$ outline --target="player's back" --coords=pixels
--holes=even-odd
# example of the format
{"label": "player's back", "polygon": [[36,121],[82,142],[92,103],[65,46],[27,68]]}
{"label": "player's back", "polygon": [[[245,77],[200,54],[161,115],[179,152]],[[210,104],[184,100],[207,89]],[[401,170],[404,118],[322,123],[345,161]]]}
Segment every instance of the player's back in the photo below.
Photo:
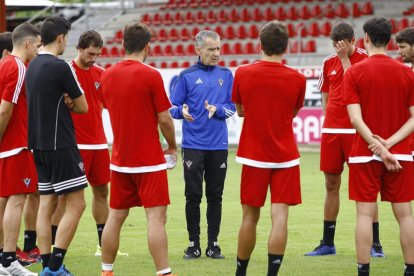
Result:
{"label": "player's back", "polygon": [[279,63],[260,61],[254,64],[240,67],[236,73],[235,89],[238,91],[245,116],[243,125],[242,136],[248,136],[247,139],[241,139],[239,150],[249,146],[256,145],[257,156],[267,156],[265,161],[272,161],[277,162],[287,161],[281,159],[298,158],[292,126],[292,121],[295,115],[294,111],[300,109],[303,105],[306,83],[305,77],[297,72],[297,71]]}

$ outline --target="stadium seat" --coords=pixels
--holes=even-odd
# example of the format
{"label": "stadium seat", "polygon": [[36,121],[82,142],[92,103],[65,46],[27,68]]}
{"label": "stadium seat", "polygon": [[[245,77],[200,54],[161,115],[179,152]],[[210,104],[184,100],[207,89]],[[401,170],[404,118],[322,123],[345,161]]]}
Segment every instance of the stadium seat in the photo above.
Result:
{"label": "stadium seat", "polygon": [[152,20],[152,24],[157,26],[161,24],[162,19],[159,13],[157,13],[159,12],[155,13]]}
{"label": "stadium seat", "polygon": [[113,46],[110,51],[110,56],[115,57],[121,56],[120,55],[120,51],[118,47],[114,46]]}
{"label": "stadium seat", "polygon": [[398,50],[398,44],[396,43],[394,39],[391,39],[387,46],[387,50],[389,51],[393,51]]}
{"label": "stadium seat", "polygon": [[328,21],[327,21],[323,23],[320,29],[320,34],[324,35],[325,36],[330,36],[331,30],[332,30],[332,26],[330,22]]}
{"label": "stadium seat", "polygon": [[249,60],[245,59],[241,61],[240,64],[241,65],[250,64]]}
{"label": "stadium seat", "polygon": [[328,19],[332,19],[335,18],[336,14],[334,9],[332,5],[333,4],[328,4],[325,8],[324,13],[325,17],[330,18]]}
{"label": "stadium seat", "polygon": [[232,9],[230,12],[229,16],[229,20],[232,22],[238,22],[240,18],[239,17],[238,10],[236,9]]}
{"label": "stadium seat", "polygon": [[164,69],[167,68],[168,68],[168,63],[166,61],[162,61],[160,65],[160,67]]}
{"label": "stadium seat", "polygon": [[221,5],[221,1],[217,0],[212,0],[211,3],[212,6],[215,7],[220,6]]}
{"label": "stadium seat", "polygon": [[220,10],[218,14],[217,19],[220,22],[225,22],[229,21],[227,13],[223,8],[222,10]]}
{"label": "stadium seat", "polygon": [[218,33],[218,35],[222,38],[226,38],[225,33],[223,31],[222,27],[219,25],[214,28],[214,32]]}
{"label": "stadium seat", "polygon": [[253,42],[249,41],[251,42],[246,43],[244,52],[247,54],[257,54],[260,53],[255,50],[257,50],[254,45]]}
{"label": "stadium seat", "polygon": [[282,21],[286,20],[287,19],[287,15],[285,10],[283,6],[281,6],[277,8],[275,12],[275,19]]}
{"label": "stadium seat", "polygon": [[149,25],[151,24],[151,15],[147,13],[146,13],[142,16],[141,20],[144,24]]}
{"label": "stadium seat", "polygon": [[214,23],[216,22],[216,18],[214,10],[210,10],[207,12],[206,21],[208,23]]}
{"label": "stadium seat", "polygon": [[370,2],[366,2],[362,4],[361,13],[364,15],[373,15],[374,13],[374,8],[372,2],[368,1]]}
{"label": "stadium seat", "polygon": [[150,62],[147,64],[155,68],[156,67],[156,63],[154,62]]}
{"label": "stadium seat", "polygon": [[106,63],[108,64],[105,64],[104,68],[107,69],[111,67],[113,65],[110,63]]}
{"label": "stadium seat", "polygon": [[115,41],[113,42],[121,43],[123,39],[123,32],[122,30],[118,30],[115,34]]}
{"label": "stadium seat", "polygon": [[357,39],[355,46],[359,48],[365,49],[364,43],[364,39],[362,38],[358,38],[360,39]]}
{"label": "stadium seat", "polygon": [[312,16],[312,14],[307,5],[303,5],[305,6],[302,6],[299,12],[299,16],[301,19],[305,19],[306,20],[311,18]]}
{"label": "stadium seat", "polygon": [[195,20],[196,22],[200,24],[203,24],[205,21],[204,12],[201,10],[200,10],[196,13]]}
{"label": "stadium seat", "polygon": [[294,54],[302,52],[302,47],[299,46],[299,41],[291,41],[293,40],[289,41],[289,53]]}
{"label": "stadium seat", "polygon": [[240,25],[238,28],[237,33],[237,37],[240,39],[244,39],[248,36],[247,31],[245,25]]}
{"label": "stadium seat", "polygon": [[250,13],[249,9],[245,8],[244,8],[241,13],[241,21],[245,22],[249,22],[251,19]]}
{"label": "stadium seat", "polygon": [[259,36],[259,31],[257,26],[255,25],[251,25],[248,30],[248,35],[247,33],[248,37],[249,37],[253,39],[257,39]]}
{"label": "stadium seat", "polygon": [[195,27],[196,28],[193,28],[191,32],[192,38],[190,39],[194,38],[200,31],[199,28]]}
{"label": "stadium seat", "polygon": [[201,0],[200,3],[200,7],[205,8],[209,6],[210,5],[208,0]]}
{"label": "stadium seat", "polygon": [[287,18],[293,21],[296,21],[299,17],[299,15],[295,5],[294,5],[290,7],[287,12]]}
{"label": "stadium seat", "polygon": [[177,11],[174,16],[174,24],[179,25],[181,25],[182,24],[184,20],[183,21],[182,13],[179,11]]}
{"label": "stadium seat", "polygon": [[408,18],[402,18],[402,19],[398,21],[398,25],[397,26],[398,30],[401,30],[406,28],[410,26],[410,22],[409,22]]}
{"label": "stadium seat", "polygon": [[237,67],[238,63],[237,64],[237,60],[230,60],[229,65],[227,66],[232,67]]}
{"label": "stadium seat", "polygon": [[223,43],[221,46],[221,54],[223,55],[227,55],[232,53],[232,51],[231,51],[229,43]]}
{"label": "stadium seat", "polygon": [[234,29],[232,25],[230,25],[226,27],[225,31],[225,35],[227,39],[231,39],[230,40],[235,38],[236,36]]}
{"label": "stadium seat", "polygon": [[172,68],[178,68],[179,66],[178,61],[175,61],[171,62],[171,63],[169,67]]}
{"label": "stadium seat", "polygon": [[306,53],[315,53],[316,51],[316,44],[315,40],[310,40],[306,42],[304,46],[303,52]]}
{"label": "stadium seat", "polygon": [[242,49],[242,44],[239,42],[235,42],[237,43],[233,44],[233,49],[232,53],[237,55],[244,54],[243,47]]}
{"label": "stadium seat", "polygon": [[166,25],[171,25],[173,23],[173,19],[171,13],[167,12],[166,12],[163,17],[163,21],[162,23]]}
{"label": "stadium seat", "polygon": [[314,6],[313,7],[311,12],[312,16],[312,17],[317,18],[322,18],[323,16],[323,14],[322,9],[320,5],[316,5]]}
{"label": "stadium seat", "polygon": [[185,50],[186,55],[194,55],[196,54],[195,50],[195,46],[191,43],[190,45],[189,43],[185,49],[186,51]]}
{"label": "stadium seat", "polygon": [[189,7],[193,9],[198,7],[199,5],[199,1],[197,0],[190,0],[189,3]]}
{"label": "stadium seat", "polygon": [[184,21],[186,24],[190,24],[194,23],[194,19],[193,15],[191,11],[188,11],[185,15]]}
{"label": "stadium seat", "polygon": [[263,17],[260,9],[259,8],[255,8],[253,11],[252,18],[253,21],[259,22],[263,20]]}
{"label": "stadium seat", "polygon": [[168,35],[169,39],[169,40],[173,41],[177,41],[179,38],[179,34],[177,30],[178,29],[173,28],[171,29],[170,30]]}
{"label": "stadium seat", "polygon": [[397,22],[396,19],[392,18],[389,19],[389,20],[392,26],[392,33],[394,34],[398,32]]}
{"label": "stadium seat", "polygon": [[171,44],[169,44],[165,46],[164,49],[163,54],[166,56],[170,56],[174,55],[173,48]]}
{"label": "stadium seat", "polygon": [[180,38],[182,41],[186,41],[190,39],[190,34],[187,28],[182,28],[180,32]]}
{"label": "stadium seat", "polygon": [[181,65],[182,68],[187,68],[191,66],[189,65],[191,65],[189,61],[184,61]]}
{"label": "stadium seat", "polygon": [[167,40],[168,39],[168,35],[166,29],[162,28],[163,29],[160,29],[157,36],[157,40],[162,42]]}
{"label": "stadium seat", "polygon": [[355,18],[357,18],[361,16],[362,15],[359,5],[359,3],[355,2],[353,2],[352,5],[352,16]]}
{"label": "stadium seat", "polygon": [[336,15],[342,18],[348,18],[350,14],[347,7],[345,3],[340,3],[337,7],[335,11]]}
{"label": "stadium seat", "polygon": [[317,22],[313,22],[309,25],[308,34],[314,37],[318,37],[320,34],[319,30],[319,26]]}
{"label": "stadium seat", "polygon": [[287,28],[289,36],[290,37],[295,37],[297,35],[294,24],[293,23],[289,23],[288,25],[287,23]]}
{"label": "stadium seat", "polygon": [[296,26],[297,30],[296,32],[298,35],[299,33],[301,37],[307,37],[308,35],[308,31],[306,27],[306,25],[300,24],[299,24]]}
{"label": "stadium seat", "polygon": [[223,66],[224,68],[225,64],[225,61],[224,60],[220,60],[218,63],[219,66]]}
{"label": "stadium seat", "polygon": [[178,44],[178,46],[177,44],[174,51],[174,55],[177,56],[182,56],[186,55],[185,51],[184,50],[184,46],[182,44]]}
{"label": "stadium seat", "polygon": [[264,18],[266,21],[270,21],[275,19],[275,14],[272,9],[273,8],[270,7],[266,8],[266,9],[264,13]]}
{"label": "stadium seat", "polygon": [[107,47],[103,46],[101,52],[101,56],[104,57],[108,57],[109,56],[109,52]]}
{"label": "stadium seat", "polygon": [[161,56],[162,54],[162,50],[160,45],[156,45],[153,47],[151,47],[151,55],[156,56]]}

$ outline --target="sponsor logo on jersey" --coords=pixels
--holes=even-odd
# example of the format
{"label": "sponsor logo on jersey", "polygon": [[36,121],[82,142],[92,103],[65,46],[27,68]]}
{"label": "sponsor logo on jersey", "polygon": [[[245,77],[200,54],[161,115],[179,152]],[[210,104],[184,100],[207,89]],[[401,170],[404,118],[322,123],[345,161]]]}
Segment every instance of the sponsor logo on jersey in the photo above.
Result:
{"label": "sponsor logo on jersey", "polygon": [[336,75],[337,74],[336,70],[334,70],[330,73],[331,77],[332,75]]}
{"label": "sponsor logo on jersey", "polygon": [[202,84],[203,82],[199,77],[195,83],[196,84]]}
{"label": "sponsor logo on jersey", "polygon": [[94,83],[96,90],[98,90],[101,84],[98,82],[94,82]]}

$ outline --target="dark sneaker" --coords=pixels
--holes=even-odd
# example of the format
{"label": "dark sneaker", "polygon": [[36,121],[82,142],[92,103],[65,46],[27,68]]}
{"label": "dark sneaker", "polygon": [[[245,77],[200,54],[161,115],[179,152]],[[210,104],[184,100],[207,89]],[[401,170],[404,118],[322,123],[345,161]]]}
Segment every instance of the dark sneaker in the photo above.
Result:
{"label": "dark sneaker", "polygon": [[195,245],[194,242],[190,242],[189,247],[184,251],[185,255],[182,257],[185,259],[192,259],[199,258],[201,255],[201,249],[199,245]]}
{"label": "dark sneaker", "polygon": [[323,240],[321,240],[320,245],[316,247],[313,251],[306,253],[305,256],[317,256],[332,255],[336,255],[336,250],[335,246],[329,246],[325,244]]}
{"label": "dark sneaker", "polygon": [[382,246],[379,242],[374,242],[371,249],[371,257],[385,257],[385,255],[383,251]]}
{"label": "dark sneaker", "polygon": [[226,258],[221,254],[221,249],[218,244],[219,243],[215,242],[213,244],[208,246],[206,249],[206,256],[215,259],[222,259]]}
{"label": "dark sneaker", "polygon": [[63,265],[56,271],[51,271],[49,268],[49,267],[44,268],[42,272],[40,272],[40,276],[74,276],[70,271],[66,269],[64,265]]}

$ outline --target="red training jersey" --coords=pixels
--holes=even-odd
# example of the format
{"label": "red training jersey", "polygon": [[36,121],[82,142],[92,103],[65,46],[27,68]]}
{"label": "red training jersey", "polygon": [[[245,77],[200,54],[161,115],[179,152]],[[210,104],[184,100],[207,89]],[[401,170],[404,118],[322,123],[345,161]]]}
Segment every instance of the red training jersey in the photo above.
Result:
{"label": "red training jersey", "polygon": [[76,65],[74,60],[68,63],[73,67],[78,81],[84,92],[88,106],[88,112],[85,114],[79,114],[71,112],[74,125],[77,144],[79,149],[93,150],[102,149],[107,149],[108,147],[103,125],[102,116],[102,112],[104,106],[101,83],[101,75],[104,69],[95,65],[87,69],[83,69]]}
{"label": "red training jersey", "polygon": [[292,121],[295,116],[294,111],[299,109],[303,106],[306,87],[306,81],[305,77],[296,71],[280,63],[261,61],[256,62],[256,63],[239,67],[236,72],[233,87],[232,99],[234,103],[242,105],[244,112],[244,120],[237,154],[236,161],[240,163],[255,167],[264,168],[281,168],[294,166],[299,164],[299,155],[292,127]]}
{"label": "red training jersey", "polygon": [[[386,139],[391,136],[405,124],[410,116],[409,107],[414,105],[414,75],[410,68],[400,63],[385,55],[378,54],[372,56],[366,60],[351,67],[346,73],[344,79],[344,90],[343,99],[345,104],[360,104],[363,120],[372,132]],[[368,162],[372,160],[380,160],[368,148],[367,142],[357,132],[350,155],[350,163],[361,163]],[[412,161],[410,142],[410,136],[403,140],[391,148],[390,151],[398,160]]]}
{"label": "red training jersey", "polygon": [[106,70],[102,75],[102,86],[105,103],[108,109],[114,137],[112,150],[111,167],[112,170],[124,173],[138,173],[156,171],[166,169],[166,164],[160,142],[158,128],[158,119],[157,114],[168,110],[172,106],[165,92],[163,81],[159,72],[152,67],[138,61],[126,60],[120,62]]}
{"label": "red training jersey", "polygon": [[[350,122],[346,107],[342,101],[343,80],[344,70],[341,62],[336,53],[327,57],[324,61],[318,85],[318,91],[328,93],[328,101],[326,107],[326,111],[325,118],[322,129],[322,133],[356,133]],[[349,58],[351,65],[360,62],[368,57],[365,50],[360,48],[355,48],[354,53]]]}
{"label": "red training jersey", "polygon": [[28,122],[28,115],[26,99],[25,80],[26,65],[17,57],[9,54],[0,64],[0,93],[1,99],[10,103],[14,104],[12,114],[0,142],[0,158],[5,158],[17,154],[28,147],[28,132],[27,128]]}

